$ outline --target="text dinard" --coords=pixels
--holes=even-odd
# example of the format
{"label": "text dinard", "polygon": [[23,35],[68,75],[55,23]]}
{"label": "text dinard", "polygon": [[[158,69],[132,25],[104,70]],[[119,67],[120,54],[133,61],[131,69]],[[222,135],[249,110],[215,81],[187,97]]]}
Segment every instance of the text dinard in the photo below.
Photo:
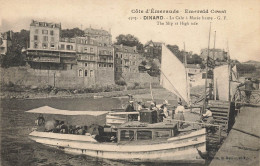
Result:
{"label": "text dinard", "polygon": [[[165,14],[170,13],[168,14],[175,13],[181,13],[181,11],[177,9],[169,10],[165,10],[150,8],[152,9],[141,10],[143,9],[133,9],[132,8],[131,13],[152,13],[150,14],[157,13],[162,13],[160,14],[167,13]],[[226,10],[210,9],[196,10],[184,9],[184,13],[210,13],[223,14],[228,12]]]}

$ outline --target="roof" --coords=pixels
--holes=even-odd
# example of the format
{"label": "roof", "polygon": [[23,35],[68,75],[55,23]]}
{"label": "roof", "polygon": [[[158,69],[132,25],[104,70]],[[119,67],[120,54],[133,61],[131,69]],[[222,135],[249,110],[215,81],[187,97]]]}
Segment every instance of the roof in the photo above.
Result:
{"label": "roof", "polygon": [[31,26],[47,27],[52,28],[61,28],[61,24],[54,23],[42,22],[41,22],[33,20],[32,21],[30,25]]}
{"label": "roof", "polygon": [[111,34],[107,31],[102,29],[100,29],[86,28],[84,31],[85,34],[100,35],[109,35]]}
{"label": "roof", "polygon": [[48,114],[65,115],[73,116],[74,115],[82,115],[99,116],[105,114],[109,113],[107,112],[109,111],[78,111],[62,110],[58,109],[47,106],[43,106],[43,107],[36,108],[25,112],[31,113]]}
{"label": "roof", "polygon": [[163,43],[161,42],[154,42],[151,40],[147,42],[144,47],[145,47],[151,44],[151,42],[154,46],[155,47],[161,47]]}
{"label": "roof", "polygon": [[134,53],[138,53],[136,49],[136,46],[131,47],[129,46],[125,46],[121,44],[122,45],[114,45],[115,51],[116,52],[123,52]]}

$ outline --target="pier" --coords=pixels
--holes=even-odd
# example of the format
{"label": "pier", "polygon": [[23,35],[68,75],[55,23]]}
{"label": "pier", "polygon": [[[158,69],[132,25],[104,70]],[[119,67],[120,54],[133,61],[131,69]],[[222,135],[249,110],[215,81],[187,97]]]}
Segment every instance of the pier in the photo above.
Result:
{"label": "pier", "polygon": [[240,112],[235,119],[235,123],[230,131],[228,136],[216,154],[213,160],[211,161],[210,166],[216,166],[223,165],[228,166],[245,165],[249,165],[253,166],[255,165],[259,165],[260,137],[260,126],[258,122],[260,118],[260,107],[250,107],[246,106],[241,108]]}

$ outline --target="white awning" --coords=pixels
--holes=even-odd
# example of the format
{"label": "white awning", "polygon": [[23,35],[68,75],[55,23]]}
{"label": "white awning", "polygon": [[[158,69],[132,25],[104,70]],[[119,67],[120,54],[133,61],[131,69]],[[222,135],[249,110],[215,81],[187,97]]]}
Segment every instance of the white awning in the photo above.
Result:
{"label": "white awning", "polygon": [[45,106],[37,108],[30,110],[25,112],[31,113],[48,114],[65,115],[71,115],[69,116],[76,115],[83,115],[98,116],[103,115],[108,113],[108,111],[76,111],[64,110],[56,109],[48,106]]}

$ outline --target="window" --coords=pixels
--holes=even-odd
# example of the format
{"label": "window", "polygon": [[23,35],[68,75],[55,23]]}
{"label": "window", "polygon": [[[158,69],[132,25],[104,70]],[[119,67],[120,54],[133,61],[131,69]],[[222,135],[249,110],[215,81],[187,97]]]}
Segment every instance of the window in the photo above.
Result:
{"label": "window", "polygon": [[34,40],[38,41],[36,40],[38,40],[38,36],[36,35],[34,35]]}
{"label": "window", "polygon": [[79,77],[83,77],[83,70],[81,69],[79,69],[79,74],[78,72],[79,76],[78,74]]}
{"label": "window", "polygon": [[113,66],[111,64],[107,65],[111,68]]}
{"label": "window", "polygon": [[100,65],[99,63],[99,67],[102,67],[101,63]]}
{"label": "window", "polygon": [[51,37],[51,41],[54,42],[54,37]]}
{"label": "window", "polygon": [[70,67],[70,69],[73,69],[73,64],[71,64]]}
{"label": "window", "polygon": [[88,48],[86,47],[84,47],[84,51],[87,52]]}
{"label": "window", "polygon": [[123,63],[121,59],[120,61],[121,65]]}
{"label": "window", "polygon": [[52,44],[51,42],[50,47],[54,48],[55,46],[53,42]]}
{"label": "window", "polygon": [[90,60],[93,61],[94,59],[94,57],[92,56],[90,56]]}
{"label": "window", "polygon": [[42,34],[48,34],[48,30],[42,30]]}
{"label": "window", "polygon": [[43,49],[45,49],[49,46],[48,45],[47,43],[43,43],[42,45]]}
{"label": "window", "polygon": [[94,74],[93,70],[90,70],[90,77],[93,77],[94,75]]}
{"label": "window", "polygon": [[116,54],[116,58],[118,58],[118,54]]}
{"label": "window", "polygon": [[35,34],[38,34],[38,29],[35,29]]}
{"label": "window", "polygon": [[85,40],[85,44],[88,44],[88,42],[89,41]]}
{"label": "window", "polygon": [[88,73],[87,69],[86,71],[85,69],[85,77],[87,77]]}
{"label": "window", "polygon": [[38,48],[38,43],[34,43],[34,48]]}
{"label": "window", "polygon": [[88,65],[88,63],[85,63],[85,67],[89,66]]}
{"label": "window", "polygon": [[64,48],[64,44],[61,44],[61,50],[64,50],[65,46]]}
{"label": "window", "polygon": [[66,45],[66,49],[69,50],[73,50],[73,46],[71,45]]}
{"label": "window", "polygon": [[48,41],[48,36],[43,36],[43,41]]}
{"label": "window", "polygon": [[54,36],[52,35],[54,35],[54,31],[52,30],[50,31],[50,35]]}
{"label": "window", "polygon": [[122,53],[121,55],[121,59],[123,57]]}
{"label": "window", "polygon": [[105,67],[108,65],[104,64],[104,68]]}

